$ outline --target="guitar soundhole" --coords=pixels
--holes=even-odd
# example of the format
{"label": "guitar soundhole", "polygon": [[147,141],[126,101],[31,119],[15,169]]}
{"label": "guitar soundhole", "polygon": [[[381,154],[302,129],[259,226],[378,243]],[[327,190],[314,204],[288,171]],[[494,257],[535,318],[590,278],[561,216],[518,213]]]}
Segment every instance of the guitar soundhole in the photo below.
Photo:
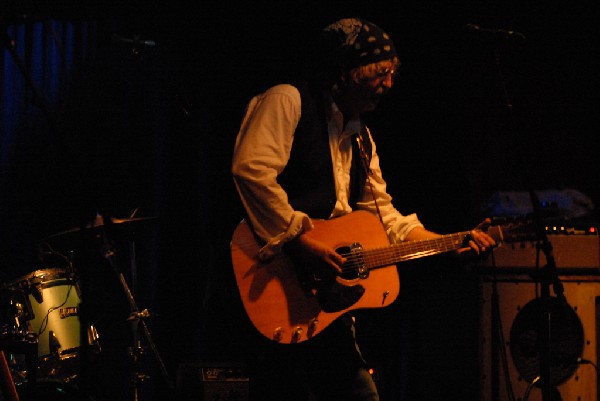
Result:
{"label": "guitar soundhole", "polygon": [[353,280],[358,278],[363,279],[368,278],[368,270],[364,263],[362,252],[362,247],[359,243],[355,243],[350,246],[342,247],[335,250],[340,254],[345,256],[347,260],[343,267],[340,277],[346,280]]}

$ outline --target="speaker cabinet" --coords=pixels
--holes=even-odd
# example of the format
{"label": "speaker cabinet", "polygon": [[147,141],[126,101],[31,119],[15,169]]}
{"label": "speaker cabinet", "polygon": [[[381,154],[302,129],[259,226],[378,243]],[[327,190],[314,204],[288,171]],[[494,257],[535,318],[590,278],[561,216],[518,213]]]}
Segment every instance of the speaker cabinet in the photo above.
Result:
{"label": "speaker cabinet", "polygon": [[179,365],[177,377],[177,389],[185,401],[249,401],[249,380],[243,368],[240,364],[232,363],[183,363]]}
{"label": "speaker cabinet", "polygon": [[[539,372],[539,358],[535,359],[533,368],[538,372],[532,376],[530,370],[533,366],[525,366],[522,359],[522,348],[532,347],[538,340],[539,333],[523,330],[518,326],[538,317],[526,315],[539,300],[540,284],[532,279],[530,274],[503,274],[491,276],[485,275],[481,277],[480,292],[480,328],[479,343],[480,349],[481,401],[544,401],[541,388],[536,384],[530,385]],[[564,295],[570,308],[565,308],[574,318],[564,322],[562,317],[552,314],[550,320],[557,331],[549,330],[556,342],[550,340],[551,358],[560,359],[560,353],[574,354],[570,347],[580,347],[574,351],[580,354],[581,361],[575,361],[570,357],[566,365],[572,364],[571,369],[560,362],[551,362],[552,371],[550,376],[554,378],[555,371],[562,369],[565,377],[556,379],[552,401],[598,401],[598,373],[595,367],[598,359],[598,297],[600,297],[600,276],[584,275],[586,276],[559,276],[564,288]],[[531,342],[524,346],[521,342]],[[550,287],[550,296],[554,294]],[[511,391],[515,398],[510,397]],[[524,361],[531,365],[531,361]]]}

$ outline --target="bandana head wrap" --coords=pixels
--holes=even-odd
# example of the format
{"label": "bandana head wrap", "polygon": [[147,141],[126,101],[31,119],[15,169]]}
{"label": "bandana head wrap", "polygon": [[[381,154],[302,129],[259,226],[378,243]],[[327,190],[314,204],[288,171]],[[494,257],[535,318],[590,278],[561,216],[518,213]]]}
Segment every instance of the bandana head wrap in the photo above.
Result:
{"label": "bandana head wrap", "polygon": [[338,65],[338,67],[346,70],[384,60],[389,60],[397,56],[396,49],[390,37],[380,28],[376,25],[366,20],[354,18],[341,19],[329,25],[323,29],[323,43],[326,56],[331,58],[331,62]]}

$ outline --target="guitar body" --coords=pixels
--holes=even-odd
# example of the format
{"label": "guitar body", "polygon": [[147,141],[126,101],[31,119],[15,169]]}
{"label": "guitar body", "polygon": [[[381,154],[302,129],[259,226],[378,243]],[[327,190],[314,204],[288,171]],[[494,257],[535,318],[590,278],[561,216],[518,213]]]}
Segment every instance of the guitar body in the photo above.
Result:
{"label": "guitar body", "polygon": [[[257,256],[261,247],[247,222],[243,221],[236,229],[233,235],[231,245],[231,254],[236,281],[244,307],[250,319],[259,332],[271,340],[286,344],[302,342],[314,337],[344,313],[354,309],[379,308],[390,304],[398,297],[400,286],[399,276],[395,263],[369,271],[366,276],[338,276],[334,285],[339,289],[360,290],[357,300],[350,305],[343,304],[336,308],[323,308],[316,290],[309,291],[299,282],[293,262],[285,254],[280,254],[268,261],[260,261]],[[335,219],[314,221],[314,229],[306,234],[336,249],[350,247],[357,242],[365,249],[389,246],[387,235],[377,217],[367,211],[358,211]]]}

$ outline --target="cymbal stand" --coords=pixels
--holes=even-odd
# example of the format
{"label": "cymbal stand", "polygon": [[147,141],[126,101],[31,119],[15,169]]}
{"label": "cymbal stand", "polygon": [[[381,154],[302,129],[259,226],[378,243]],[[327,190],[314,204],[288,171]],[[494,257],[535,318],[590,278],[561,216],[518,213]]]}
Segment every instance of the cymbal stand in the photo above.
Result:
{"label": "cymbal stand", "polygon": [[[133,339],[133,346],[129,348],[129,354],[132,358],[133,366],[132,380],[133,386],[133,401],[139,401],[140,393],[140,386],[143,381],[150,377],[140,371],[140,361],[144,351],[139,333],[141,328],[148,344],[160,367],[162,374],[170,388],[173,387],[168,376],[168,373],[144,319],[150,317],[150,312],[146,309],[140,311],[138,307],[133,294],[124,276],[118,267],[116,259],[117,253],[110,241],[105,238],[102,251],[103,255],[108,261],[117,276],[129,303],[130,309],[130,314],[127,320],[131,324]],[[131,257],[132,267],[135,267],[135,252],[132,252]]]}

